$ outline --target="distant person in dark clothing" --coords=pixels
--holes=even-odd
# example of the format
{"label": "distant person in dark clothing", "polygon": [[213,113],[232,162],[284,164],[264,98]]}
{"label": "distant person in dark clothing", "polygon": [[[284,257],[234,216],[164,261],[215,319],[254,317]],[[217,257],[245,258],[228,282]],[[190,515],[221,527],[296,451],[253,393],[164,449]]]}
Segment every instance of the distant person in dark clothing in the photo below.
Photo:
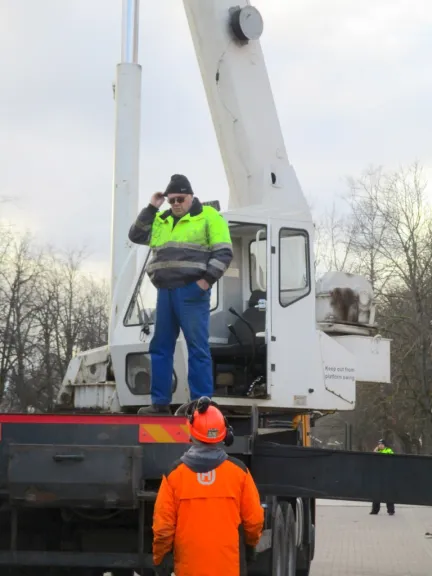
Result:
{"label": "distant person in dark clothing", "polygon": [[[387,446],[386,442],[382,438],[378,444],[374,451],[383,454],[394,454],[393,450]],[[372,509],[370,513],[372,515],[377,515],[380,510],[380,503],[373,502]],[[395,515],[395,507],[393,503],[386,503],[388,515]]]}

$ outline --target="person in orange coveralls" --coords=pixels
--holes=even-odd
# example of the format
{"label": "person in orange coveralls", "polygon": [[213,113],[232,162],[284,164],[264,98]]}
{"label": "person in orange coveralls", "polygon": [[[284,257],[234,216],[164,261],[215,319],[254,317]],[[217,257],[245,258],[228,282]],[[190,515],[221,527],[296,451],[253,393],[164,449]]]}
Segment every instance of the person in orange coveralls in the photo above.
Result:
{"label": "person in orange coveralls", "polygon": [[171,552],[174,552],[174,576],[242,576],[247,573],[247,560],[252,558],[262,533],[264,522],[264,513],[257,488],[249,471],[244,463],[227,455],[223,447],[232,445],[234,438],[233,431],[220,411],[208,397],[202,397],[186,413],[192,446],[162,479],[155,505],[153,523],[153,560],[156,573],[160,576],[170,576],[172,568]]}

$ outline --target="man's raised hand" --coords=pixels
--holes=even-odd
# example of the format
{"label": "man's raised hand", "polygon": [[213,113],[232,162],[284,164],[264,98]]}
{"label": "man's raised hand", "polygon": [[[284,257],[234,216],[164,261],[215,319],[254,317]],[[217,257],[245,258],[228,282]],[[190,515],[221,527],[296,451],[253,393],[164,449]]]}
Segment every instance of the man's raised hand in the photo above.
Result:
{"label": "man's raised hand", "polygon": [[164,194],[161,192],[157,192],[152,195],[150,202],[150,204],[159,209],[161,207],[165,200]]}

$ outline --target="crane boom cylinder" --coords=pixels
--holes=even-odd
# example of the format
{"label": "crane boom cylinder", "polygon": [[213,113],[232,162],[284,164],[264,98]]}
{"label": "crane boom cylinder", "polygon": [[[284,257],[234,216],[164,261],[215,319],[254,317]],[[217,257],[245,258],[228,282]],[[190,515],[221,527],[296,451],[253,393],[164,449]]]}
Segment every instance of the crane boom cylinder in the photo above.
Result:
{"label": "crane boom cylinder", "polygon": [[123,0],[122,29],[122,63],[131,63],[138,64],[139,21],[139,0]]}

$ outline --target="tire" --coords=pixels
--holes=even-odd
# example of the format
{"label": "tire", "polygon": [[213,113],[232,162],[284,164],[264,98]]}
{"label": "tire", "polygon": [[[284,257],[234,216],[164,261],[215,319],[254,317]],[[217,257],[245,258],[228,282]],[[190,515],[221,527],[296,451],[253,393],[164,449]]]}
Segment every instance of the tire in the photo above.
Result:
{"label": "tire", "polygon": [[285,555],[284,565],[285,564],[283,575],[286,576],[296,576],[296,568],[297,552],[296,541],[297,539],[295,515],[292,507],[289,503],[283,502],[281,505],[284,512],[284,542],[283,547]]}
{"label": "tire", "polygon": [[309,576],[311,567],[310,549],[310,545],[305,545],[302,549],[298,550],[297,561],[297,565],[296,576]]}
{"label": "tire", "polygon": [[283,502],[282,505],[278,505],[276,511],[274,519],[272,532],[273,534],[272,540],[271,563],[271,576],[286,576],[286,566],[285,541],[285,536],[286,532],[285,527],[285,520],[283,510]]}
{"label": "tire", "polygon": [[310,554],[310,558],[311,562],[314,558],[315,554],[315,526],[316,525],[312,524],[311,531],[311,537]]}
{"label": "tire", "polygon": [[309,560],[308,566],[305,568],[298,568],[296,571],[295,576],[308,576],[310,575],[311,563]]}
{"label": "tire", "polygon": [[308,511],[304,529],[304,537],[303,542],[309,542],[309,544],[304,544],[297,550],[297,567],[296,576],[309,576],[311,567],[311,563],[313,559],[315,550],[315,527],[312,521],[310,507],[308,507]]}
{"label": "tire", "polygon": [[286,576],[285,566],[286,568],[285,539],[285,519],[281,504],[276,504],[275,511],[272,522],[272,543],[271,548],[259,554],[257,560],[249,567],[248,576]]}

